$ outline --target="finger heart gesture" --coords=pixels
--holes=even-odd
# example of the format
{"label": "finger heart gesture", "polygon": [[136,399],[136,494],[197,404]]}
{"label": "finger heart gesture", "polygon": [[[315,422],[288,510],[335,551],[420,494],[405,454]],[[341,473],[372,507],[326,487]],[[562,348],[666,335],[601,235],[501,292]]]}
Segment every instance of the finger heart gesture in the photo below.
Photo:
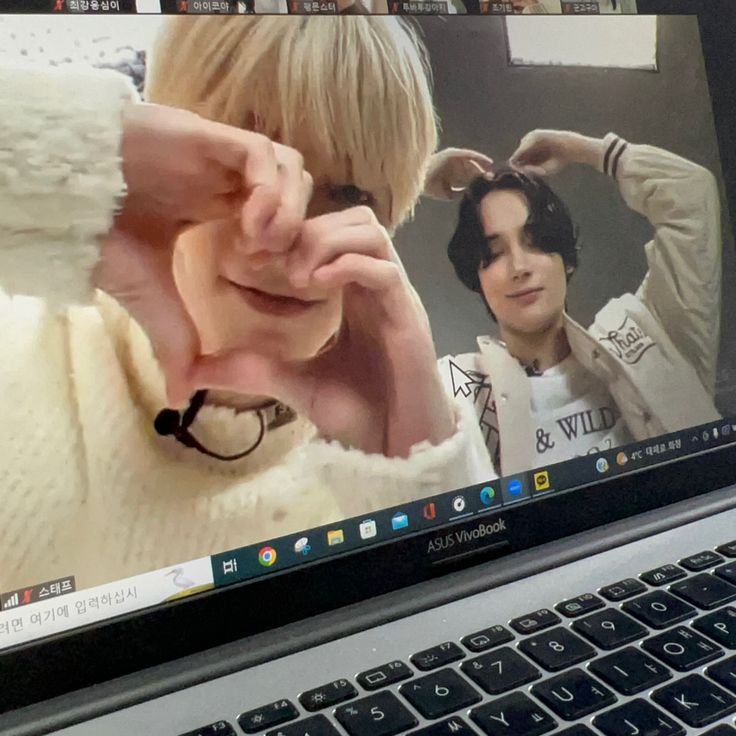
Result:
{"label": "finger heart gesture", "polygon": [[369,208],[357,207],[306,220],[286,259],[286,270],[293,289],[315,289],[324,294],[339,292],[342,299],[342,325],[327,345],[308,361],[286,361],[261,353],[256,346],[198,358],[193,378],[202,387],[270,396],[280,399],[313,421],[323,437],[369,452],[406,456],[413,445],[423,440],[440,442],[454,431],[451,410],[442,390],[427,315],[409,282],[388,235]]}

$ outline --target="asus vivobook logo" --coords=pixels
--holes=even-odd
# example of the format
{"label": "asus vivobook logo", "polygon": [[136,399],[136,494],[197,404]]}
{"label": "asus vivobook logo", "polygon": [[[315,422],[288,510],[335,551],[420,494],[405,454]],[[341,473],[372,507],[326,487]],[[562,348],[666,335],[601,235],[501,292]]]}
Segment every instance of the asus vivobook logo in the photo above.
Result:
{"label": "asus vivobook logo", "polygon": [[506,531],[506,526],[505,519],[499,519],[491,523],[483,523],[471,530],[464,529],[456,532],[432,539],[428,543],[427,553],[434,553],[451,549],[456,545],[468,544],[477,540],[497,534]]}

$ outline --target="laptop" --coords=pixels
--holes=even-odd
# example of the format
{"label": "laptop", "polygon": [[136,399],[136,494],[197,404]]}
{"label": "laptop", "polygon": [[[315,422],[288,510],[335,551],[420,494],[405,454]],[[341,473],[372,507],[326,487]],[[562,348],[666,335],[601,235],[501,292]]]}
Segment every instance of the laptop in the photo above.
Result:
{"label": "laptop", "polygon": [[[600,168],[580,165],[547,178],[575,222],[580,261],[567,290],[567,313],[587,330],[612,300],[634,299],[646,274],[670,275],[643,245],[696,232],[700,258],[677,275],[684,290],[712,252],[723,278],[719,304],[705,295],[697,308],[709,314],[718,355],[712,366],[712,416],[660,378],[675,375],[663,366],[640,391],[655,391],[680,426],[647,437],[634,432],[632,419],[618,436],[612,427],[625,413],[619,403],[596,415],[590,408],[535,426],[526,413],[512,416],[512,424],[534,428],[526,461],[505,440],[515,426],[500,428],[502,396],[476,356],[500,349],[501,306],[494,311],[462,284],[447,252],[475,175],[460,182],[445,198],[424,197],[393,241],[430,320],[445,392],[472,417],[494,471],[468,485],[432,486],[420,495],[321,521],[316,514],[277,535],[241,532],[242,542],[154,565],[161,538],[132,573],[91,581],[89,570],[100,570],[115,540],[91,547],[92,530],[76,525],[67,559],[46,559],[32,578],[10,575],[11,546],[0,568],[0,733],[5,735],[114,736],[149,733],[164,736],[389,736],[395,734],[661,736],[736,734],[736,347],[733,208],[736,204],[736,107],[730,17],[714,4],[678,15],[685,7],[639,1],[639,15],[418,18],[417,23],[432,68],[434,104],[441,124],[440,147],[477,151],[500,164],[514,154],[521,138],[533,130],[571,130],[602,142]],[[21,55],[40,65],[74,62],[117,68],[143,89],[146,47],[161,29],[159,15],[99,19],[63,14],[0,17],[0,66]],[[640,367],[661,348],[632,316],[627,326],[594,335],[600,349]],[[688,177],[677,198],[636,157]],[[575,444],[563,459],[552,451],[573,435],[607,435],[610,443]],[[57,528],[55,520],[27,517],[36,544]],[[525,365],[524,380],[531,384],[562,376],[544,366]],[[656,197],[671,219],[648,222],[642,212]],[[166,533],[194,539],[198,531],[174,522]],[[629,178],[648,188],[644,201],[633,196]],[[27,535],[13,533],[12,545],[28,544]],[[373,481],[364,475],[346,493]],[[682,354],[688,366],[698,362],[697,354]],[[284,28],[304,19],[283,17]]]}

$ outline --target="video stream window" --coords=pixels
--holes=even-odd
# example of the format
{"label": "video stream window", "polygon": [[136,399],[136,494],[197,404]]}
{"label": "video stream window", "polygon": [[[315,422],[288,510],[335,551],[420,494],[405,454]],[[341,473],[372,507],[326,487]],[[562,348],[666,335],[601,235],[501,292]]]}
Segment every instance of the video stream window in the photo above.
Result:
{"label": "video stream window", "polygon": [[[228,17],[128,18],[124,39],[86,17],[0,18],[0,88],[24,91],[14,99],[0,98],[4,157],[0,158],[0,310],[5,340],[0,371],[3,527],[0,549],[0,647],[212,587],[211,555],[256,544],[260,569],[277,571],[287,555],[307,562],[315,542],[304,530],[326,528],[323,544],[338,553],[357,532],[339,522],[359,517],[361,544],[413,532],[413,519],[398,512],[385,530],[373,520],[384,509],[591,455],[591,464],[609,450],[736,415],[736,324],[725,317],[734,310],[734,243],[727,211],[721,212],[722,178],[696,17],[657,18],[657,71],[612,66],[511,65],[505,19]],[[244,232],[239,212],[166,230],[128,225],[119,157],[121,111],[138,89],[146,101],[183,108],[234,126],[256,129],[298,149],[313,180],[306,215],[288,241],[265,244]],[[182,329],[194,340],[197,373],[160,359]],[[58,622],[34,625],[28,617],[43,598],[63,596]],[[290,551],[268,541],[294,534]],[[431,502],[423,518],[442,522]],[[50,78],[63,95],[46,96]]]}

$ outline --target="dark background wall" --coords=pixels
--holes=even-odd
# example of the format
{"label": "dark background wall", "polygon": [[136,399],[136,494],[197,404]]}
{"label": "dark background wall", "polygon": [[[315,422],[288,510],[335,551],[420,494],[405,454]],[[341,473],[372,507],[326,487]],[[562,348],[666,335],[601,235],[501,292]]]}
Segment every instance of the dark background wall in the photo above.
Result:
{"label": "dark background wall", "polygon": [[[503,18],[426,18],[421,21],[435,76],[435,99],[443,130],[440,145],[474,148],[501,162],[510,157],[522,135],[535,128],[569,129],[600,137],[612,130],[630,141],[657,145],[704,165],[722,181],[715,131],[696,18],[670,15],[658,21],[658,71],[549,67],[509,67]],[[650,224],[627,208],[612,181],[586,167],[573,167],[550,181],[569,206],[580,229],[582,250],[580,266],[570,285],[569,310],[574,318],[587,325],[609,298],[637,288],[645,272],[644,243],[652,237]],[[473,351],[477,335],[495,331],[478,298],[458,283],[444,251],[456,221],[457,205],[423,200],[414,219],[397,234],[396,246],[428,310],[439,354]],[[736,416],[736,319],[734,280],[736,266],[732,231],[725,202],[723,206],[724,276],[722,339],[717,400],[721,411]]]}

